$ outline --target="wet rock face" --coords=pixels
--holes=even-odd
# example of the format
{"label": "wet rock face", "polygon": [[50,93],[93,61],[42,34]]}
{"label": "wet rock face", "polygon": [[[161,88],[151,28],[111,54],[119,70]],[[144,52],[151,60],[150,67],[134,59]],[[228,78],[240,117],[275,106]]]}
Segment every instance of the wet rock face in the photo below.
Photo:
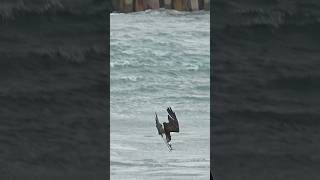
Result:
{"label": "wet rock face", "polygon": [[134,11],[142,11],[146,10],[147,7],[146,6],[145,0],[135,0],[134,4],[135,8],[134,6]]}
{"label": "wet rock face", "polygon": [[132,12],[133,10],[133,0],[124,0],[123,3],[123,12]]}
{"label": "wet rock face", "polygon": [[203,9],[206,10],[210,10],[210,0],[204,0],[204,5]]}
{"label": "wet rock face", "polygon": [[172,0],[163,0],[163,7],[167,9],[171,9],[172,7]]}
{"label": "wet rock face", "polygon": [[112,6],[114,11],[125,12],[132,12],[134,11],[133,0],[113,0],[112,2]]}
{"label": "wet rock face", "polygon": [[204,8],[204,0],[198,0],[198,4],[199,10],[203,10]]}
{"label": "wet rock face", "polygon": [[173,9],[180,11],[182,11],[186,10],[186,0],[173,0]]}
{"label": "wet rock face", "polygon": [[188,6],[188,10],[191,11],[195,11],[199,10],[199,7],[198,0],[188,0],[187,4]]}
{"label": "wet rock face", "polygon": [[146,0],[147,8],[148,9],[159,9],[160,8],[160,4],[159,0]]}
{"label": "wet rock face", "polygon": [[161,8],[170,9],[174,9],[180,11],[189,11],[206,10],[210,10],[210,0],[112,0],[112,7],[114,11],[122,12],[126,12],[143,11],[147,9],[157,9]]}

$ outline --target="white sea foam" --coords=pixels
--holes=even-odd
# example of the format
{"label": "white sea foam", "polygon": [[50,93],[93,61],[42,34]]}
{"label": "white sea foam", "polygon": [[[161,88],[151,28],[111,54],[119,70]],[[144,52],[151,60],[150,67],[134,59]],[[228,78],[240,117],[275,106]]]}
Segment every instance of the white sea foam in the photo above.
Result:
{"label": "white sea foam", "polygon": [[[210,67],[209,12],[182,12],[161,9],[157,11],[153,10],[126,14],[112,13],[110,26],[111,32],[110,50],[111,64],[111,95],[110,99],[111,121],[111,180],[126,179],[152,179],[156,180],[167,179],[198,179],[209,179],[210,155],[210,124],[209,120],[210,102]],[[166,121],[167,115],[165,108],[170,105],[176,113],[180,123],[180,133],[172,133],[172,141],[173,151],[169,152],[163,141],[156,131],[153,112],[157,111],[160,122]]]}

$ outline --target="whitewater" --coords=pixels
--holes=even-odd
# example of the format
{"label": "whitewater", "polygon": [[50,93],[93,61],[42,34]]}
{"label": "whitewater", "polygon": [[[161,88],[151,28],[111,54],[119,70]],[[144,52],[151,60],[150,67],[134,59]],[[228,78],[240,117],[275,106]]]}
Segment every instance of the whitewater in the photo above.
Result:
{"label": "whitewater", "polygon": [[[173,10],[166,10],[162,9],[131,13],[110,13],[110,141],[111,180],[132,179],[142,180],[147,179],[159,180],[178,179],[195,179],[200,180],[209,179],[210,165],[210,22],[210,13],[205,11],[191,12],[180,12]],[[168,121],[166,109],[169,105],[176,114],[180,124],[180,133],[172,133],[172,141],[173,151],[169,152],[161,137],[157,133],[155,126],[154,113],[157,112],[160,122]]]}

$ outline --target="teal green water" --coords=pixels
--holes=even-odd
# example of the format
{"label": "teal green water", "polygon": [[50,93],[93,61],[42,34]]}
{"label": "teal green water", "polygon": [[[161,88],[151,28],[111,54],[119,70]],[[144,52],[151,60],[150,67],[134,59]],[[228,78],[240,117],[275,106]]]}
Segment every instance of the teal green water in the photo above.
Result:
{"label": "teal green water", "polygon": [[[110,16],[111,22],[110,26],[111,34],[110,38],[111,74],[110,92],[111,138],[111,179],[208,179],[210,163],[210,83],[210,17],[209,12],[180,12],[169,10],[158,10],[126,14],[114,13]],[[154,118],[154,112],[158,113],[160,122],[167,121],[166,109],[169,105],[175,111],[180,124],[180,133],[172,133],[172,141],[173,151],[169,153],[163,141],[157,133]]]}

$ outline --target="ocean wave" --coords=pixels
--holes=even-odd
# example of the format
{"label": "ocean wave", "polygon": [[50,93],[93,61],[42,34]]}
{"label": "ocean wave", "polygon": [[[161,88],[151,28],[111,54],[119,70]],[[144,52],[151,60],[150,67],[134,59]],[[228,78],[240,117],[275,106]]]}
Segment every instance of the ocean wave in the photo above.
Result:
{"label": "ocean wave", "polygon": [[205,101],[209,101],[210,99],[209,94],[208,96],[202,95],[188,95],[190,96],[186,95],[178,96],[167,95],[166,97],[155,98],[155,100],[159,100],[161,102],[167,101],[169,100],[175,102],[181,102],[190,101],[194,103],[197,102]]}
{"label": "ocean wave", "polygon": [[79,65],[88,63],[92,61],[105,61],[106,54],[107,53],[94,48],[90,48],[85,50],[75,49],[52,49],[44,51],[32,51],[20,54],[12,53],[3,53],[5,52],[0,53],[1,57],[0,66],[0,74],[6,75],[13,74],[17,74],[18,72],[33,71],[37,69],[41,69],[41,71],[48,71],[53,70],[57,67],[60,68],[66,65]]}
{"label": "ocean wave", "polygon": [[[145,72],[150,72],[150,68],[151,69],[157,66],[156,64],[146,63],[140,62],[136,60],[131,59],[127,61],[115,62],[111,62],[110,65],[111,69],[112,67],[112,71],[122,70],[129,69],[140,69],[144,71]],[[120,55],[122,56],[117,56],[117,58],[125,57],[127,56]]]}
{"label": "ocean wave", "polygon": [[320,80],[320,76],[311,76],[305,75],[307,76],[293,76],[283,77],[279,77],[268,82],[270,88],[282,89],[288,91],[299,91],[304,93],[309,92],[318,92],[320,89],[320,83],[319,85]]}
{"label": "ocean wave", "polygon": [[110,80],[118,83],[122,83],[121,82],[123,83],[130,82],[137,82],[145,80],[145,77],[141,76],[124,76],[120,77],[110,78],[112,79]]}
{"label": "ocean wave", "polygon": [[63,48],[51,49],[43,51],[30,51],[25,54],[24,53],[22,57],[13,53],[6,53],[2,52],[1,54],[2,58],[3,56],[1,63],[9,62],[5,59],[15,60],[16,59],[25,59],[28,61],[26,62],[20,61],[20,63],[29,63],[28,59],[32,59],[32,61],[40,61],[39,64],[44,61],[47,60],[52,60],[59,59],[59,62],[53,62],[56,63],[63,62],[78,63],[82,63],[86,61],[88,59],[85,57],[95,56],[99,57],[106,56],[106,52],[104,52],[93,47],[92,48],[84,49],[83,50],[79,49],[75,49],[71,48],[67,49]]}
{"label": "ocean wave", "polygon": [[[297,1],[287,2],[269,1],[268,3],[264,1],[257,1],[247,6],[242,6],[244,5],[239,3],[233,2],[222,2],[218,1],[216,4],[216,9],[219,9],[218,14],[223,13],[222,9],[223,10],[228,12],[228,16],[221,18],[226,20],[224,22],[229,28],[231,27],[238,28],[236,27],[257,28],[259,27],[275,29],[280,28],[287,26],[293,25],[300,26],[306,26],[320,23],[319,14],[320,5],[315,2],[295,2]],[[234,19],[235,17],[238,21],[229,21],[226,19]]]}
{"label": "ocean wave", "polygon": [[[301,112],[280,112],[264,110],[258,110],[247,109],[243,110],[231,110],[224,113],[217,113],[217,117],[222,116],[228,116],[228,117],[232,116],[236,117],[240,119],[244,118],[245,119],[240,121],[252,121],[264,123],[280,123],[293,124],[308,125],[312,126],[315,125],[320,124],[318,117],[320,117],[320,115],[318,112],[312,113],[308,112],[310,111]],[[214,112],[214,116],[216,116],[215,114]]]}
{"label": "ocean wave", "polygon": [[37,16],[42,15],[40,16],[61,15],[75,15],[88,14],[86,15],[93,14],[101,14],[101,12],[103,16],[108,9],[108,2],[103,1],[99,0],[85,0],[80,2],[75,0],[69,0],[65,1],[59,0],[18,0],[16,1],[6,1],[0,3],[0,15],[2,22],[15,19],[21,16]]}
{"label": "ocean wave", "polygon": [[[182,16],[180,17],[185,17],[189,15],[196,16],[194,15],[198,15],[209,14],[211,12],[203,10],[199,11],[180,11],[173,9],[168,9],[160,8],[158,9],[149,9],[142,11],[132,12],[129,14],[137,16],[143,15],[141,16],[147,15],[150,17],[169,16],[173,17],[177,17]],[[124,15],[128,13],[112,12],[111,15]]]}

